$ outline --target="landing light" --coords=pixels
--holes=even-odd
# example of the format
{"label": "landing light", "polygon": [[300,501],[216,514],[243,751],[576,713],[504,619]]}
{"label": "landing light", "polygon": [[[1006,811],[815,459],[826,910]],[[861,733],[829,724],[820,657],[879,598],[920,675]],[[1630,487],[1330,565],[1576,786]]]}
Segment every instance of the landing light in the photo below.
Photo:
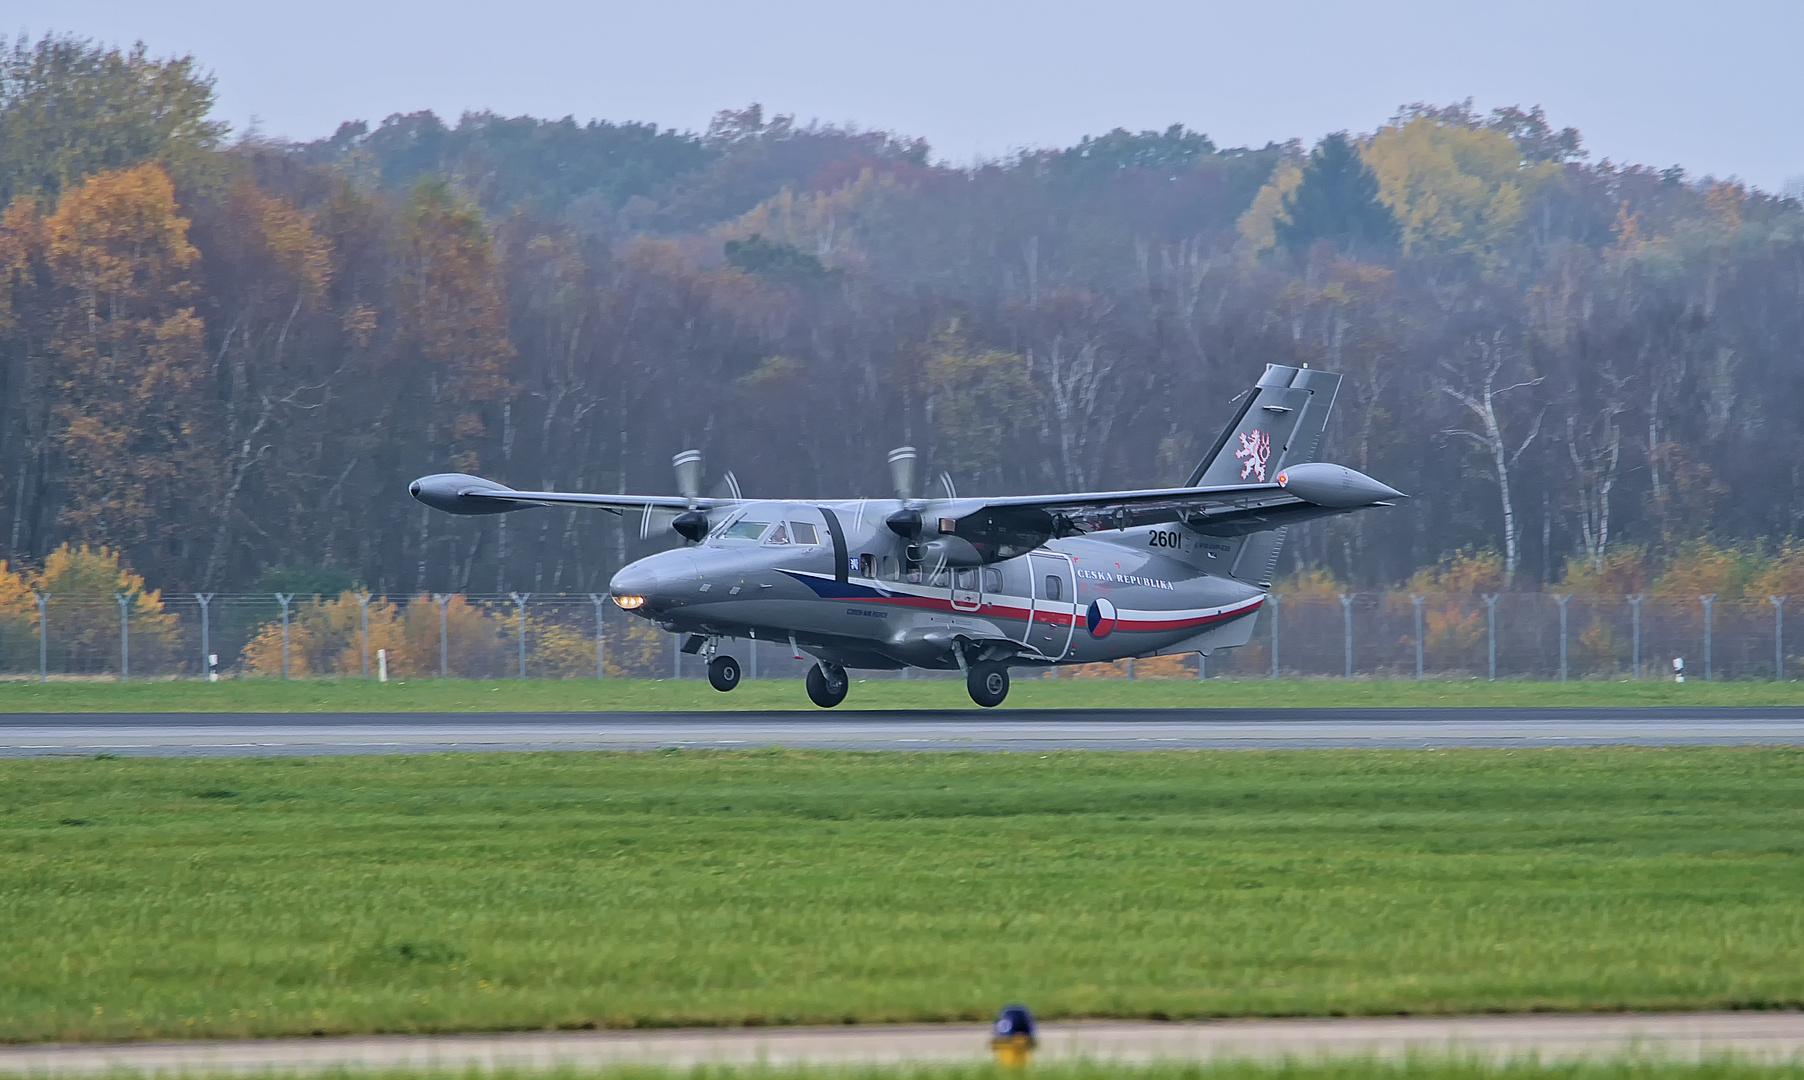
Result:
{"label": "landing light", "polygon": [[636,595],[622,595],[612,597],[614,603],[619,607],[625,610],[634,610],[644,605],[646,601],[645,597]]}

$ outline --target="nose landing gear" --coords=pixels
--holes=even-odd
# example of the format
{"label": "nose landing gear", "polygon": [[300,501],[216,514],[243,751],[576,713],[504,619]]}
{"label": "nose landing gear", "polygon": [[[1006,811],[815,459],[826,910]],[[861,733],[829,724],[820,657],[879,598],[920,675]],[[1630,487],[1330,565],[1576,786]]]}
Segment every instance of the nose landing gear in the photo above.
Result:
{"label": "nose landing gear", "polygon": [[844,701],[849,689],[849,680],[843,668],[838,665],[821,662],[809,668],[805,681],[806,690],[813,703],[822,708],[832,708]]}
{"label": "nose landing gear", "polygon": [[739,685],[741,674],[739,662],[731,656],[722,654],[716,656],[709,662],[708,669],[709,682],[714,689],[721,692],[731,691]]}

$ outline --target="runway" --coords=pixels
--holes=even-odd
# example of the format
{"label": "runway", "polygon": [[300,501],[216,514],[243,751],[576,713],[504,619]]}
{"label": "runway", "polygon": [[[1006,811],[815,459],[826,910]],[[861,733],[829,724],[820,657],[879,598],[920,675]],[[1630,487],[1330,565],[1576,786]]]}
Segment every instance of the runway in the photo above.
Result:
{"label": "runway", "polygon": [[[770,1066],[976,1062],[988,1057],[987,1030],[980,1025],[948,1025],[367,1037],[212,1042],[0,1047],[0,1075],[300,1073],[339,1069],[370,1070],[431,1069],[454,1074],[476,1070],[574,1068],[637,1064],[687,1069],[707,1065]],[[1226,1021],[1187,1023],[1076,1022],[1043,1025],[1036,1060],[1084,1060],[1126,1063],[1236,1059],[1396,1058],[1443,1055],[1501,1061],[1534,1057],[1546,1062],[1628,1057],[1686,1061],[1726,1055],[1772,1063],[1796,1060],[1804,1053],[1804,1013],[1766,1013],[1559,1015]]]}
{"label": "runway", "polygon": [[1139,750],[1387,748],[1764,745],[1804,746],[1804,708],[1402,708],[1394,709],[1279,709],[762,712],[280,714],[272,713],[0,714],[0,757],[121,756],[268,756],[502,751],[799,748],[857,750],[1043,752],[1066,750]]}

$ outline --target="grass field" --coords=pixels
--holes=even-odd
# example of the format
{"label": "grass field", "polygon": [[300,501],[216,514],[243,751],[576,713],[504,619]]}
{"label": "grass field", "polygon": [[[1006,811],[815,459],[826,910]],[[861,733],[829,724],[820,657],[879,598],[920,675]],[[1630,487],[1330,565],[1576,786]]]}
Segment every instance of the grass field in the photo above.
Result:
{"label": "grass field", "polygon": [[787,752],[491,755],[256,760],[106,759],[0,761],[0,1040],[988,1018],[1002,1001],[1025,1000],[1044,1016],[1185,1017],[1219,1015],[1797,1007],[1804,993],[1804,752],[1779,748],[1519,751],[904,755]]}
{"label": "grass field", "polygon": [[[212,684],[196,681],[116,682],[0,682],[0,712],[399,712],[757,710],[811,709],[800,681],[749,681],[730,694],[718,693],[699,680],[503,681],[426,680],[411,682],[236,680]],[[1054,709],[1223,707],[1590,706],[1683,705],[1734,706],[1804,706],[1804,683],[1736,682],[1446,682],[1302,680],[1137,681],[1018,678],[1003,708]],[[973,709],[961,680],[882,680],[854,683],[845,709]]]}

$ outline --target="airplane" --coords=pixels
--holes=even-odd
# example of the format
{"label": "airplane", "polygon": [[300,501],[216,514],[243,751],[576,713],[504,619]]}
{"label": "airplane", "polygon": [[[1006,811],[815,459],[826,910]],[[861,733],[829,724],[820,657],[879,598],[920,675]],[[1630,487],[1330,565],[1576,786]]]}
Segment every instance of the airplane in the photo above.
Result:
{"label": "airplane", "polygon": [[901,446],[889,454],[895,499],[767,500],[743,498],[730,473],[721,497],[700,496],[701,455],[692,449],[676,456],[677,497],[523,491],[467,474],[434,474],[410,484],[412,497],[445,513],[476,516],[549,506],[587,507],[640,516],[642,537],[668,526],[684,544],[637,560],[613,575],[609,592],[616,605],[684,637],[683,653],[707,657],[711,686],[729,692],[740,683],[740,664],[721,644],[734,639],[786,641],[796,658],[812,657],[804,688],[816,706],[837,707],[849,693],[848,670],[916,668],[963,672],[974,704],[994,708],[1009,694],[1011,667],[1043,672],[1060,666],[1234,648],[1248,643],[1288,528],[1300,522],[1394,504],[1406,495],[1351,468],[1313,460],[1341,382],[1340,374],[1269,364],[1257,384],[1238,399],[1235,416],[1182,487],[1026,496],[959,497],[950,477],[942,474],[940,496],[921,498],[915,490],[916,450]]}

